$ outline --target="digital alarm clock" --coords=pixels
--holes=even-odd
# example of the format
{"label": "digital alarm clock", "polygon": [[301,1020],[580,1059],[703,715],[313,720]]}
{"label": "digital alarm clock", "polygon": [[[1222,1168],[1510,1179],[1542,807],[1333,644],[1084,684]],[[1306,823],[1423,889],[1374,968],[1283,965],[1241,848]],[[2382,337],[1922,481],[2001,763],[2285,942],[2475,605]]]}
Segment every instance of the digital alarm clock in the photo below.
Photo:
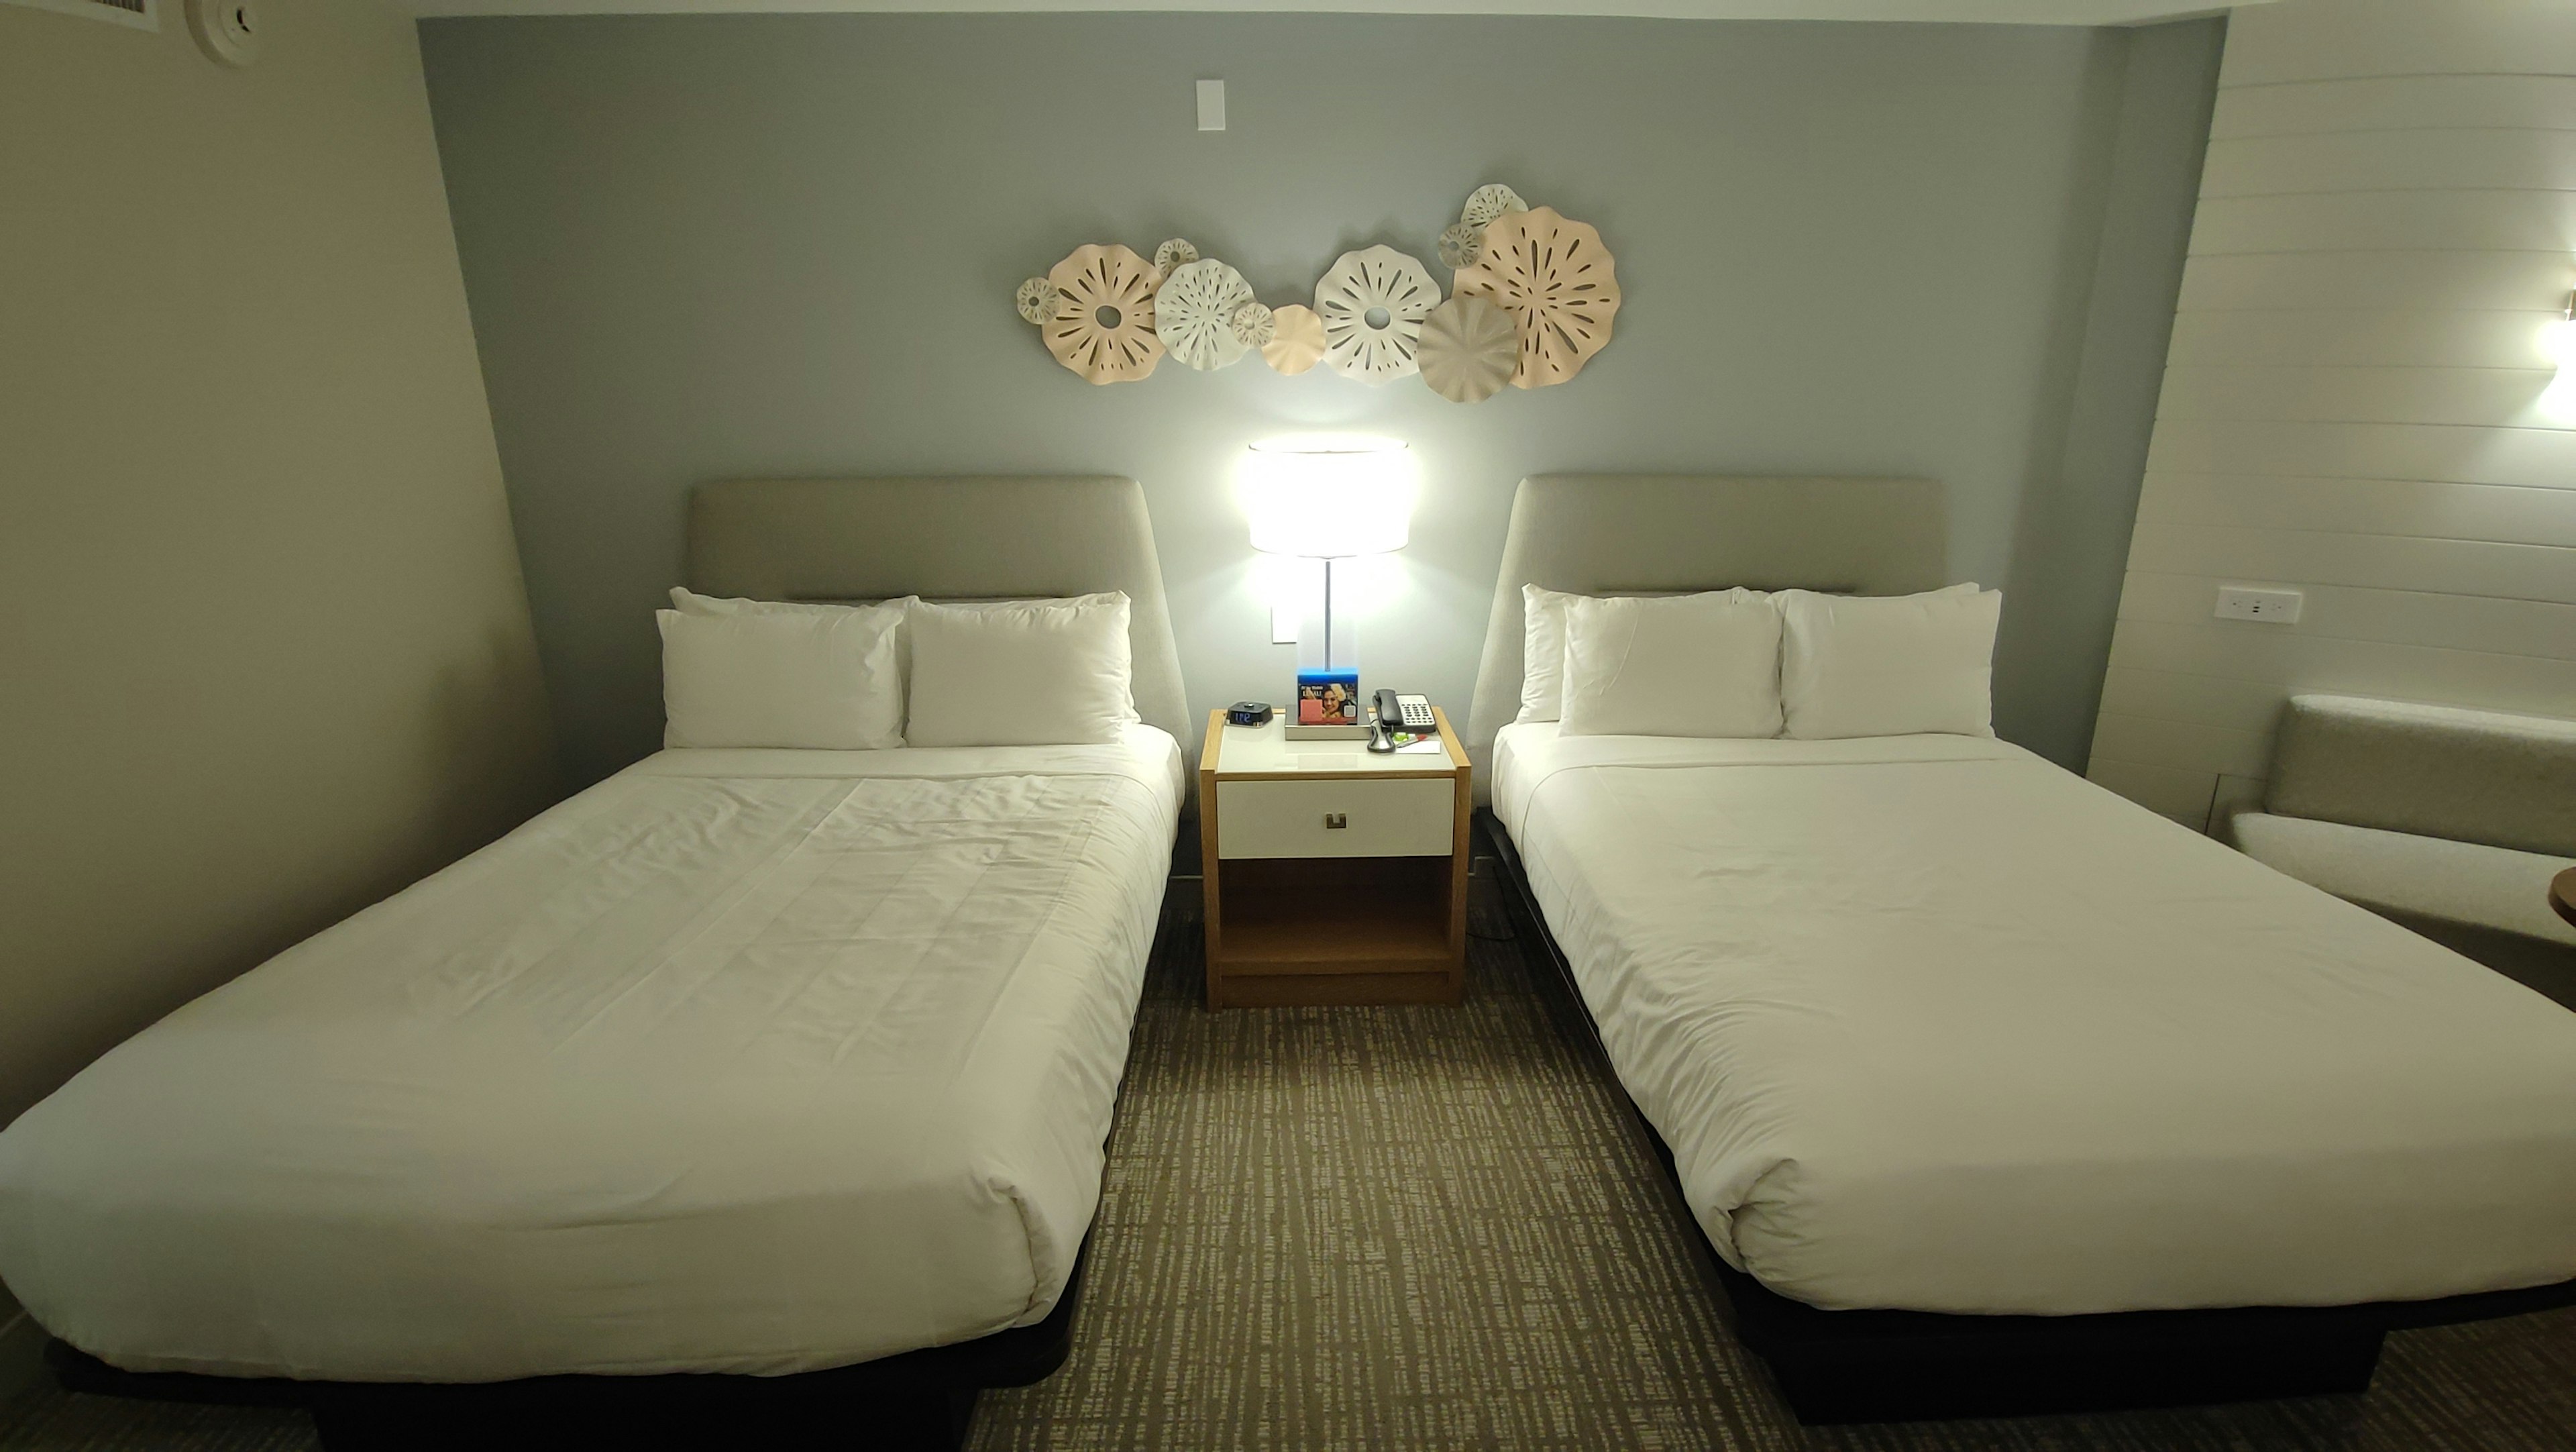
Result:
{"label": "digital alarm clock", "polygon": [[1257,726],[1269,724],[1273,717],[1273,708],[1265,702],[1241,701],[1234,704],[1227,709],[1228,724],[1243,726]]}

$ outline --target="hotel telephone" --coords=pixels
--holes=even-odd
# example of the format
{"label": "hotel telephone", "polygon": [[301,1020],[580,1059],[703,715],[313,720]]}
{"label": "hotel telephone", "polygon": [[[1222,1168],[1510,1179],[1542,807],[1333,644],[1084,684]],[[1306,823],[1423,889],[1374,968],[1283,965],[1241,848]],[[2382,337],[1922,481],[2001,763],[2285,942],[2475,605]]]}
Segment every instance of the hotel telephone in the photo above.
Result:
{"label": "hotel telephone", "polygon": [[1375,693],[1375,711],[1368,748],[1373,753],[1391,753],[1398,748],[1393,734],[1400,732],[1418,736],[1433,734],[1438,729],[1426,696],[1415,694],[1403,694],[1382,688]]}

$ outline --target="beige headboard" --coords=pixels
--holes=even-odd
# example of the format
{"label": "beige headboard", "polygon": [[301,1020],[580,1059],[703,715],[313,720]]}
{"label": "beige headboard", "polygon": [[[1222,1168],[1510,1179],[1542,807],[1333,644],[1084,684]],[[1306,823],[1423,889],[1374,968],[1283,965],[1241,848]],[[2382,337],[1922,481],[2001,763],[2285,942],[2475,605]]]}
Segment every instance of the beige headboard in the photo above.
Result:
{"label": "beige headboard", "polygon": [[1924,479],[1678,475],[1546,475],[1523,480],[1516,493],[1470,714],[1468,741],[1480,799],[1487,793],[1493,738],[1517,716],[1523,670],[1523,585],[1593,595],[1740,587],[1759,589],[1803,588],[1873,595],[1913,593],[1946,584],[1946,522],[1941,484]]}
{"label": "beige headboard", "polygon": [[1202,732],[1190,722],[1154,539],[1141,487],[1133,479],[1105,476],[963,476],[741,481],[703,484],[692,495],[687,533],[689,587],[713,595],[801,601],[870,600],[908,595],[952,599],[1052,597],[1118,590],[1130,596],[1134,699],[1142,719],[1176,736],[1193,767]]}

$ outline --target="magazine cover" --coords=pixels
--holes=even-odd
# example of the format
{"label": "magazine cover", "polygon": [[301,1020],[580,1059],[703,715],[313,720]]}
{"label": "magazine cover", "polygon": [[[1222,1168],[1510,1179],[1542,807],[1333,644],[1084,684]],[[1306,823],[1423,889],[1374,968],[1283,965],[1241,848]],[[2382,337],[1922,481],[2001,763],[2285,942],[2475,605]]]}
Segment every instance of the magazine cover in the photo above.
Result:
{"label": "magazine cover", "polygon": [[1296,722],[1302,725],[1359,725],[1363,720],[1356,672],[1339,670],[1299,671]]}

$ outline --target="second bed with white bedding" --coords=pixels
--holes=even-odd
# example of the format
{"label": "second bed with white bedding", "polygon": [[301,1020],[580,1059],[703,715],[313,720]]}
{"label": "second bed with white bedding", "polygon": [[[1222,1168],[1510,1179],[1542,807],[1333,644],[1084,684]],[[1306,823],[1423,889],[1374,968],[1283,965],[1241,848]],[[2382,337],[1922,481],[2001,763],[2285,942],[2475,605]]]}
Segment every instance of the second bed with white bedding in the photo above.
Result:
{"label": "second bed with white bedding", "polygon": [[1494,803],[1626,1087],[1673,1150],[1684,1194],[1721,1257],[1783,1294],[1819,1307],[2060,1314],[2210,1306],[2357,1304],[2548,1284],[2576,1277],[2576,1017],[2483,968],[1990,738],[1923,736],[1827,741],[1565,737],[1546,722],[1505,727],[1494,749]]}
{"label": "second bed with white bedding", "polygon": [[870,751],[666,751],[573,798],[491,846],[191,1004],[124,1044],[0,1134],[0,1271],[43,1326],[122,1368],[355,1381],[479,1381],[557,1373],[802,1372],[965,1339],[1043,1318],[1062,1293],[1098,1201],[1104,1149],[1177,821],[1183,765],[1170,735],[1138,725],[1121,745]]}

